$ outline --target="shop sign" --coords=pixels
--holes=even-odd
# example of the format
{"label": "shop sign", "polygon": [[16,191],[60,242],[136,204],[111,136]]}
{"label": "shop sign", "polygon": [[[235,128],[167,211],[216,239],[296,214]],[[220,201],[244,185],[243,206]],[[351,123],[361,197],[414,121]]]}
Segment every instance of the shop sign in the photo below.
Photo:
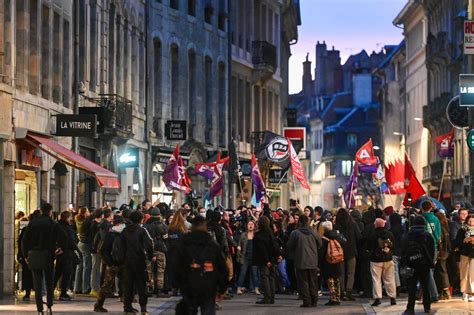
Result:
{"label": "shop sign", "polygon": [[460,106],[474,106],[474,75],[472,74],[460,74],[459,80],[460,90],[460,97],[459,102]]}
{"label": "shop sign", "polygon": [[283,183],[287,183],[287,179],[286,172],[282,169],[271,169],[269,170],[268,183],[271,184],[276,184]]}
{"label": "shop sign", "polygon": [[294,148],[300,147],[301,149],[298,154],[299,159],[306,159],[306,128],[304,127],[284,127],[283,129],[284,137],[290,139]]}
{"label": "shop sign", "polygon": [[470,150],[473,151],[474,151],[474,129],[473,129],[469,131],[467,135],[467,144]]}
{"label": "shop sign", "polygon": [[464,22],[464,54],[466,55],[470,55],[474,54],[474,20],[467,20],[465,21]]}
{"label": "shop sign", "polygon": [[64,115],[56,115],[56,136],[86,137],[93,138],[97,136],[97,115],[86,115],[82,114],[76,115]]}
{"label": "shop sign", "polygon": [[119,160],[118,166],[121,168],[135,168],[139,167],[139,152],[138,148],[128,148],[125,152],[120,155],[118,160]]}
{"label": "shop sign", "polygon": [[187,122],[184,120],[168,120],[165,125],[165,136],[167,140],[186,140]]}

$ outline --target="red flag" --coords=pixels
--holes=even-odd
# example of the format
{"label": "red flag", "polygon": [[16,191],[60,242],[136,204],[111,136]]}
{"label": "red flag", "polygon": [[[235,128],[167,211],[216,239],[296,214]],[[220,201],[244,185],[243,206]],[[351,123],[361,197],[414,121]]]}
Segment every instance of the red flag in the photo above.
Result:
{"label": "red flag", "polygon": [[189,193],[191,189],[190,185],[191,181],[188,176],[184,162],[182,158],[179,154],[179,145],[177,145],[163,173],[163,180],[165,183],[168,190],[176,190],[184,192]]}
{"label": "red flag", "polygon": [[389,189],[389,194],[401,194],[406,192],[405,181],[405,165],[401,159],[397,159],[394,163],[392,163],[385,167],[385,176]]}
{"label": "red flag", "polygon": [[357,152],[355,158],[359,165],[359,173],[376,173],[378,166],[378,160],[374,153],[372,141],[370,138]]}
{"label": "red flag", "polygon": [[297,154],[289,138],[287,138],[288,143],[288,147],[290,154],[290,158],[292,173],[294,177],[296,177],[301,184],[304,189],[310,190],[310,187],[305,176],[304,171],[300,162]]}
{"label": "red flag", "polygon": [[437,136],[434,140],[438,145],[438,153],[439,157],[444,158],[450,158],[454,157],[454,128],[452,128],[450,132]]}
{"label": "red flag", "polygon": [[416,173],[412,165],[407,153],[405,151],[405,187],[408,187],[409,183],[410,180],[412,175],[416,178]]}
{"label": "red flag", "polygon": [[412,201],[415,201],[424,195],[426,195],[426,193],[423,187],[416,177],[416,176],[413,172],[410,177],[410,181],[407,190],[403,203],[404,206],[407,207],[410,205],[408,198],[409,194],[411,194]]}

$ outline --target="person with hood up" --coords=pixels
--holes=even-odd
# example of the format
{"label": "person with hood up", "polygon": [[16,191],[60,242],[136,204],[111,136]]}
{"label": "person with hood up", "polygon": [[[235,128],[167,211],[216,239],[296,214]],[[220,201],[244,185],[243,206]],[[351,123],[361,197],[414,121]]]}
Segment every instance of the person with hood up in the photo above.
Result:
{"label": "person with hood up", "polygon": [[385,229],[385,220],[381,218],[377,218],[374,223],[375,229],[372,235],[369,239],[368,249],[370,254],[370,268],[373,285],[373,293],[374,301],[371,306],[377,306],[381,304],[382,294],[382,279],[386,291],[391,300],[391,305],[396,305],[396,287],[394,271],[393,252],[393,248],[394,238],[392,233]]}
{"label": "person with hood up", "polygon": [[302,307],[313,307],[317,306],[318,294],[317,272],[318,262],[318,251],[322,244],[321,237],[310,228],[309,223],[309,219],[305,214],[299,217],[299,227],[291,233],[290,238],[287,244],[287,247],[294,252],[294,258],[295,262],[298,291],[302,298],[303,302]]}
{"label": "person with hood up", "polygon": [[408,233],[402,242],[402,263],[413,270],[412,276],[408,278],[408,292],[409,294],[407,307],[404,314],[411,315],[415,314],[414,310],[417,290],[417,284],[419,281],[423,292],[423,304],[425,313],[431,313],[431,301],[429,291],[430,268],[434,268],[434,239],[425,229],[426,220],[421,216],[416,216],[413,221],[413,224]]}
{"label": "person with hood up", "polygon": [[463,301],[467,301],[474,302],[474,215],[471,214],[467,216],[465,223],[466,224],[458,233],[456,241],[456,245],[460,253],[460,264],[459,262],[460,270],[460,289],[463,294]]}

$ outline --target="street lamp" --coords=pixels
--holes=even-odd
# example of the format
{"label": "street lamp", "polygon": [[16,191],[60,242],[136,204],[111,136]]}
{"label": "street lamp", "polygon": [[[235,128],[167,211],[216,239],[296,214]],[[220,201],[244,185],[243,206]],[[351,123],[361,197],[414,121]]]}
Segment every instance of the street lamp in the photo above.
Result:
{"label": "street lamp", "polygon": [[405,152],[406,150],[405,146],[405,142],[406,138],[404,133],[395,131],[394,130],[393,135],[400,136],[401,136],[401,146],[403,146],[403,150],[401,151]]}
{"label": "street lamp", "polygon": [[373,149],[377,151],[378,150],[380,150],[380,147],[376,145],[375,146],[374,144]]}

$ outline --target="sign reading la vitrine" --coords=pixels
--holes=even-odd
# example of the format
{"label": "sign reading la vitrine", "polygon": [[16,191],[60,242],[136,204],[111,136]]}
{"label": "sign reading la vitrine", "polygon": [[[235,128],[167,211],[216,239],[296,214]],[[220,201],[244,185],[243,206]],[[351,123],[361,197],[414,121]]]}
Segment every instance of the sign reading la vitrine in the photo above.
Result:
{"label": "sign reading la vitrine", "polygon": [[61,114],[56,116],[56,131],[55,135],[60,136],[82,137],[86,137],[95,138],[97,135],[97,115],[73,115]]}

